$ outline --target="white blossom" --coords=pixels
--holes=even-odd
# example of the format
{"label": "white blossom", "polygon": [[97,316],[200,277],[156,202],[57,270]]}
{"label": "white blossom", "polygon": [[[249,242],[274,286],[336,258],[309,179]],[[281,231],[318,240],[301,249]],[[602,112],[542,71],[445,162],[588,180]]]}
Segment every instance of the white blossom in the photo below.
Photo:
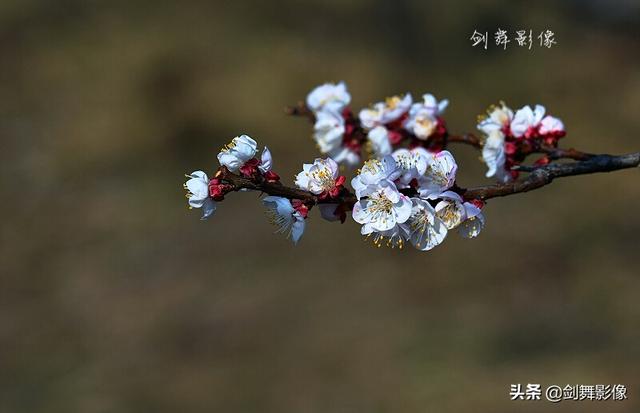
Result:
{"label": "white blossom", "polygon": [[525,106],[517,111],[514,116],[510,126],[513,136],[517,138],[524,136],[530,128],[535,128],[539,125],[545,114],[545,108],[541,105],[536,105],[534,110],[529,106]]}
{"label": "white blossom", "polygon": [[440,116],[443,114],[449,103],[448,99],[444,99],[438,102],[434,95],[430,94],[423,94],[423,102],[420,103],[423,109],[430,111],[433,116]]}
{"label": "white blossom", "polygon": [[353,219],[362,225],[361,232],[364,236],[376,232],[380,233],[396,229],[397,225],[401,224],[407,221],[411,214],[412,203],[408,197],[400,193],[392,182],[387,180],[383,180],[374,185],[370,185],[363,191],[362,195],[364,198],[359,200],[353,207]]}
{"label": "white blossom", "polygon": [[389,230],[373,232],[369,234],[366,234],[367,238],[372,237],[373,244],[378,247],[382,247],[384,244],[388,247],[395,248],[396,246],[402,249],[405,243],[409,238],[408,231],[408,227],[404,224],[399,224]]}
{"label": "white blossom", "polygon": [[389,133],[386,127],[382,126],[377,126],[369,131],[367,135],[368,140],[371,144],[374,154],[378,157],[382,157],[391,154],[392,150],[392,146],[389,137]]}
{"label": "white blossom", "polygon": [[[238,173],[247,162],[255,158],[257,151],[257,145],[256,141],[246,135],[241,135],[233,139],[229,144],[225,145],[217,156],[218,160],[221,165],[227,167],[232,173]],[[263,149],[260,161],[253,161],[252,168],[256,169],[264,173],[271,170],[272,166],[272,154],[266,146]]]}
{"label": "white blossom", "polygon": [[482,152],[482,157],[488,168],[486,175],[487,178],[494,177],[502,182],[508,182],[511,178],[511,176],[505,168],[506,157],[505,150],[505,137],[502,131],[498,129],[493,129],[489,134],[483,145]]}
{"label": "white blossom", "polygon": [[267,147],[265,146],[262,151],[260,164],[258,165],[258,169],[263,173],[265,173],[271,170],[272,166],[272,157],[271,153]]}
{"label": "white blossom", "polygon": [[409,112],[409,117],[405,124],[405,128],[421,140],[425,140],[431,136],[436,130],[438,123],[437,117],[441,115],[447,107],[449,102],[446,99],[438,102],[434,96],[430,94],[425,94],[423,97],[423,102],[418,102],[413,104]]}
{"label": "white blossom", "polygon": [[407,237],[413,246],[422,251],[430,250],[443,242],[448,232],[447,228],[443,222],[437,217],[435,209],[426,201],[418,198],[412,198],[412,208],[411,215],[407,222],[402,225]]}
{"label": "white blossom", "polygon": [[483,228],[485,223],[485,220],[480,208],[477,207],[471,203],[466,202],[463,204],[465,211],[466,219],[458,226],[457,231],[460,235],[466,238],[474,238],[478,236]]}
{"label": "white blossom", "polygon": [[202,220],[206,219],[212,215],[216,208],[216,203],[209,196],[209,190],[208,188],[209,180],[205,172],[201,171],[194,171],[189,175],[185,175],[189,180],[184,184],[184,188],[187,190],[187,194],[186,194],[190,208],[202,208],[203,212]]}
{"label": "white blossom", "polygon": [[435,207],[436,215],[444,224],[449,230],[456,228],[458,226],[467,218],[466,213],[466,209],[462,199],[458,194],[451,191],[447,191],[439,195],[440,200]]}
{"label": "white blossom", "polygon": [[540,128],[539,130],[540,134],[544,135],[549,133],[553,133],[564,132],[565,128],[563,122],[559,119],[549,115],[548,115],[542,119],[540,123]]}
{"label": "white blossom", "polygon": [[487,135],[495,131],[503,131],[506,127],[510,127],[513,117],[513,111],[502,102],[500,106],[493,106],[489,109],[487,117],[481,119],[477,126],[480,131]]}
{"label": "white blossom", "polygon": [[402,148],[398,149],[392,153],[392,156],[396,162],[397,167],[400,172],[399,176],[395,182],[398,188],[407,188],[414,179],[418,180],[426,171],[431,154],[425,149],[421,147],[417,147],[410,150]]}
{"label": "white blossom", "polygon": [[318,158],[315,159],[313,164],[303,164],[303,170],[296,175],[295,183],[298,188],[311,192],[317,195],[324,192],[328,192],[335,188],[336,184],[336,179],[339,174],[338,165],[333,159],[329,158],[324,159]]}
{"label": "white blossom", "polygon": [[431,111],[424,109],[416,109],[412,108],[408,119],[405,124],[405,128],[416,136],[419,140],[425,140],[431,136],[436,130],[438,122],[437,118],[431,114]]}
{"label": "white blossom", "polygon": [[257,150],[257,145],[256,141],[246,135],[242,135],[235,138],[221,150],[217,157],[221,165],[225,166],[232,172],[237,173],[244,164],[249,160],[255,157]]}
{"label": "white blossom", "polygon": [[401,172],[398,168],[395,159],[391,156],[386,156],[381,159],[370,159],[365,162],[357,175],[352,179],[351,184],[359,200],[362,197],[367,187],[376,185],[383,180],[395,181],[399,177]]}
{"label": "white blossom", "polygon": [[452,187],[455,182],[457,169],[457,165],[453,156],[449,151],[442,151],[435,154],[430,154],[428,158],[427,168],[424,174],[419,180],[419,186],[418,190],[421,198],[433,199],[438,197],[441,193]]}
{"label": "white blossom", "polygon": [[294,208],[290,200],[286,198],[274,196],[268,196],[263,199],[263,203],[266,208],[266,213],[271,223],[278,228],[276,232],[285,234],[287,238],[291,238],[296,245],[303,233],[305,228],[305,217],[298,211]]}
{"label": "white blossom", "polygon": [[327,83],[317,87],[310,92],[306,100],[308,108],[314,112],[318,112],[325,109],[330,109],[339,112],[350,103],[351,97],[347,90],[346,86],[344,82],[340,82],[336,84]]}
{"label": "white blossom", "polygon": [[396,96],[388,98],[383,102],[375,103],[372,107],[361,110],[359,114],[360,121],[363,127],[369,129],[392,122],[398,119],[403,115],[408,112],[412,104],[412,98],[410,94],[407,94],[402,97]]}
{"label": "white blossom", "polygon": [[316,115],[316,120],[314,126],[314,139],[316,142],[321,153],[326,154],[341,148],[343,136],[345,132],[344,119],[338,112],[330,109],[320,111]]}

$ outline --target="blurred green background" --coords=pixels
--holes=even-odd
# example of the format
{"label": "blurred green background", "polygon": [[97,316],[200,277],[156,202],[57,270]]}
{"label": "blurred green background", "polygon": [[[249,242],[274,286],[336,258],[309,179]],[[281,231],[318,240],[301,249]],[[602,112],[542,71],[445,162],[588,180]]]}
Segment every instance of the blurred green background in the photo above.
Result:
{"label": "blurred green background", "polygon": [[[431,253],[376,249],[362,241],[356,223],[323,223],[314,210],[300,245],[295,248],[269,225],[256,194],[232,194],[209,222],[199,222],[199,211],[187,211],[182,175],[198,168],[213,173],[219,148],[239,133],[247,133],[272,149],[276,169],[288,184],[301,165],[317,156],[307,121],[285,117],[283,107],[304,98],[311,88],[326,81],[347,81],[356,108],[398,92],[431,93],[452,100],[445,118],[454,134],[475,130],[475,116],[502,98],[514,108],[539,102],[565,121],[569,132],[563,143],[591,152],[625,153],[639,150],[640,64],[640,4],[636,1],[341,1],[193,1],[3,0],[0,4],[0,175],[3,220],[0,230],[0,412],[231,412],[296,413],[407,412],[640,412],[640,278],[638,248],[640,188],[638,170],[563,179],[538,191],[489,202],[485,210],[487,226],[477,241],[452,236]],[[509,384],[627,384],[630,398],[624,402],[509,402]],[[471,48],[473,30],[494,32],[498,29],[554,30],[558,44],[552,48]],[[459,182],[466,186],[488,183],[475,150],[452,146],[461,167]]]}

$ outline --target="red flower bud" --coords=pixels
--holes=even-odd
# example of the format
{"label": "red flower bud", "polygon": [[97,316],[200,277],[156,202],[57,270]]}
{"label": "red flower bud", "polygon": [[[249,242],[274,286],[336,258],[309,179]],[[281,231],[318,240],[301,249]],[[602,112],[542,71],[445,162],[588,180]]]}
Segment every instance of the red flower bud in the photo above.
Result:
{"label": "red flower bud", "polygon": [[294,199],[290,201],[293,207],[302,217],[306,219],[309,209],[304,203],[303,201],[296,199]]}
{"label": "red flower bud", "polygon": [[512,155],[516,153],[517,149],[517,145],[511,142],[505,142],[505,153],[508,155]]}
{"label": "red flower bud", "polygon": [[534,162],[534,164],[538,166],[542,166],[546,165],[550,163],[550,159],[546,156],[543,156]]}
{"label": "red flower bud", "polygon": [[253,177],[257,174],[258,170],[258,165],[260,165],[261,161],[256,158],[252,158],[246,162],[245,163],[240,169],[241,174],[245,176],[246,177]]}
{"label": "red flower bud", "polygon": [[394,130],[389,130],[388,135],[389,140],[392,145],[396,145],[400,143],[404,137],[402,132]]}
{"label": "red flower bud", "polygon": [[267,182],[278,182],[280,179],[279,175],[276,173],[270,170],[271,171],[267,171],[264,175],[264,179],[265,178]]}
{"label": "red flower bud", "polygon": [[478,208],[481,209],[485,206],[485,202],[480,199],[474,199],[469,202]]}

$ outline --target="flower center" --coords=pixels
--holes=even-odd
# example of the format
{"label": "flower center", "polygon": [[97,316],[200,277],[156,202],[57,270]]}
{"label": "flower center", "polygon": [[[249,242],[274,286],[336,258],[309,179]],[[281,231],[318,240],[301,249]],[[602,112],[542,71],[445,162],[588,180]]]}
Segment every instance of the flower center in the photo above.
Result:
{"label": "flower center", "polygon": [[435,128],[435,122],[434,122],[428,117],[422,117],[418,119],[417,119],[416,123],[422,128],[424,129],[427,135],[431,134]]}
{"label": "flower center", "polygon": [[327,191],[333,189],[335,185],[335,181],[331,172],[327,169],[323,168],[324,169],[318,169],[311,173],[311,177],[318,182],[323,189]]}
{"label": "flower center", "polygon": [[437,185],[442,186],[446,186],[448,183],[448,179],[445,173],[441,169],[437,169],[432,166],[434,165],[429,165],[426,173]]}
{"label": "flower center", "polygon": [[373,158],[366,161],[365,161],[361,169],[357,171],[357,174],[360,174],[362,172],[368,172],[374,174],[381,169],[382,163],[380,160]]}
{"label": "flower center", "polygon": [[420,160],[420,156],[415,154],[400,154],[396,160],[396,163],[398,167],[406,171],[408,171],[417,165],[419,160]]}
{"label": "flower center", "polygon": [[413,216],[410,225],[412,231],[419,231],[420,233],[424,233],[427,226],[430,225],[429,215],[424,212],[419,212]]}
{"label": "flower center", "polygon": [[423,211],[419,211],[414,217],[413,215],[410,225],[412,233],[418,232],[420,235],[416,244],[416,247],[419,248],[429,243],[435,231],[432,225],[432,217],[430,220],[430,215]]}
{"label": "flower center", "polygon": [[235,137],[231,142],[222,147],[221,151],[223,152],[227,152],[233,149],[237,146]]}
{"label": "flower center", "polygon": [[394,109],[401,103],[402,99],[398,96],[392,96],[394,97],[390,97],[386,98],[385,103],[386,107],[392,110]]}
{"label": "flower center", "polygon": [[449,202],[446,207],[438,211],[438,216],[446,225],[450,229],[456,226],[460,223],[461,216],[455,202]]}
{"label": "flower center", "polygon": [[320,105],[324,105],[329,102],[336,100],[338,100],[338,96],[334,93],[330,93],[322,99],[321,98]]}
{"label": "flower center", "polygon": [[387,215],[393,210],[393,205],[392,201],[388,199],[383,193],[372,194],[371,198],[371,204],[369,208],[372,214],[383,214]]}

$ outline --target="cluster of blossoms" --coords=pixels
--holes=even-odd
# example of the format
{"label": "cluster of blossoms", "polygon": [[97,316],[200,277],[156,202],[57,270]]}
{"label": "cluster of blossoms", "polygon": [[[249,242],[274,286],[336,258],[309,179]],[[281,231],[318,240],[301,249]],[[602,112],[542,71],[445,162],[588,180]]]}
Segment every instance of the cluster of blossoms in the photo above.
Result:
{"label": "cluster of blossoms", "polygon": [[308,95],[306,101],[307,109],[311,111],[315,120],[313,137],[321,153],[328,156],[337,162],[352,167],[359,164],[363,156],[363,149],[374,156],[379,157],[390,155],[394,147],[406,141],[410,148],[419,147],[435,150],[443,147],[443,140],[447,134],[446,125],[442,115],[448,104],[447,100],[437,101],[433,95],[425,94],[422,101],[414,103],[411,94],[389,97],[383,102],[379,102],[361,110],[356,118],[349,106],[351,98],[344,82],[335,84],[327,83],[316,88]]}
{"label": "cluster of blossoms", "polygon": [[456,229],[463,237],[472,238],[477,236],[484,225],[484,218],[480,210],[481,202],[464,202],[460,195],[452,190],[454,186],[457,165],[452,155],[447,150],[432,154],[421,147],[410,149],[400,149],[380,159],[371,159],[366,162],[352,182],[358,201],[353,208],[353,219],[361,225],[361,234],[373,237],[374,244],[402,248],[403,244],[408,241],[416,248],[423,251],[429,250],[443,242],[449,230]]}
{"label": "cluster of blossoms", "polygon": [[[563,122],[559,119],[549,115],[545,116],[546,110],[542,105],[536,105],[533,109],[529,106],[525,106],[514,113],[503,101],[499,106],[492,106],[487,111],[487,115],[479,117],[478,128],[486,137],[482,152],[483,159],[488,168],[486,177],[493,177],[502,182],[507,182],[518,177],[518,171],[512,168],[518,165],[530,154],[537,151],[542,145],[552,148],[557,148],[558,140],[566,134]],[[548,164],[550,160],[547,156],[543,156],[536,161],[536,165],[543,165]]]}
{"label": "cluster of blossoms", "polygon": [[[308,192],[316,197],[321,216],[328,221],[345,220],[347,208],[352,208],[353,220],[362,225],[361,234],[373,237],[374,243],[380,247],[385,239],[386,245],[402,247],[406,241],[424,251],[439,245],[445,238],[449,230],[457,229],[460,234],[469,238],[477,236],[484,225],[484,218],[480,210],[481,202],[464,202],[460,195],[453,191],[457,164],[449,151],[430,152],[420,147],[409,149],[399,149],[381,158],[374,158],[367,160],[351,182],[357,201],[352,205],[346,205],[341,197],[350,191],[344,186],[346,178],[339,174],[339,164],[331,158],[318,158],[311,164],[304,164],[302,171],[296,175],[295,184],[298,189]],[[270,151],[265,147],[260,159],[256,159],[257,145],[253,138],[243,135],[233,139],[218,155],[219,164],[229,172],[259,183],[279,183],[279,176],[271,170],[272,160]],[[297,243],[304,231],[309,212],[312,206],[302,200],[276,196],[267,196],[263,200],[268,218],[278,228],[277,232],[283,233]],[[213,179],[209,179],[204,171],[193,171],[185,185],[190,208],[202,208],[204,220],[214,213],[217,202],[222,201],[228,192],[235,190],[232,185],[225,183],[219,171]]]}
{"label": "cluster of blossoms", "polygon": [[[323,157],[303,166],[295,178],[295,188],[285,187],[272,169],[272,154],[265,146],[258,158],[257,142],[245,135],[234,138],[217,156],[220,166],[211,180],[204,171],[193,171],[184,185],[190,207],[203,209],[202,220],[214,214],[217,205],[230,191],[255,190],[269,194],[262,200],[268,219],[296,244],[303,234],[310,209],[317,207],[323,220],[344,222],[348,211],[361,227],[361,232],[378,246],[402,247],[407,242],[422,251],[430,250],[443,242],[448,233],[454,230],[464,238],[474,238],[482,231],[485,221],[481,208],[485,205],[480,199],[463,199],[464,191],[456,185],[457,164],[452,154],[445,149],[449,135],[442,115],[448,105],[448,100],[438,101],[432,94],[425,94],[420,102],[414,102],[410,94],[388,98],[360,111],[356,117],[349,107],[351,97],[344,83],[328,83],[315,88],[307,97],[305,111],[314,121],[314,138]],[[539,105],[534,108],[526,106],[515,113],[503,103],[490,109],[479,121],[478,128],[485,136],[482,150],[483,158],[489,169],[486,175],[504,182],[517,178],[518,171],[514,167],[522,162],[531,153],[548,153],[548,148],[557,148],[558,140],[566,134],[561,120],[545,114],[545,108]],[[366,159],[350,183],[351,189],[346,187],[346,177],[340,174],[341,166],[354,167]],[[545,155],[536,164],[547,164],[549,160]]]}

